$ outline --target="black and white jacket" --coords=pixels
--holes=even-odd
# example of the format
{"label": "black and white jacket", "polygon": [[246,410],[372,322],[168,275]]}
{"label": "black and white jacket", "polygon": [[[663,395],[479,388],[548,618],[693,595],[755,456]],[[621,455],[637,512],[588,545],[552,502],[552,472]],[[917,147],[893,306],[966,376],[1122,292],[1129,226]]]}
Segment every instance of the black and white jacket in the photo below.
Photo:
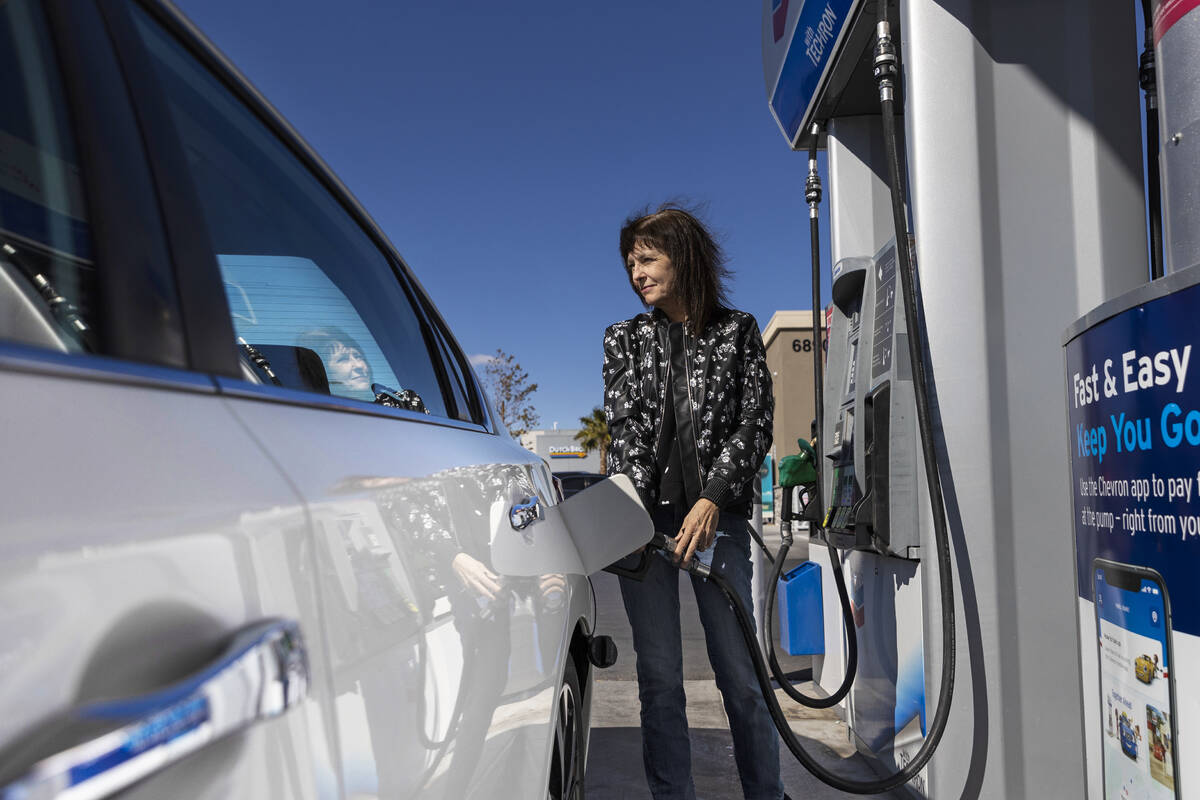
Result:
{"label": "black and white jacket", "polygon": [[649,510],[657,503],[659,457],[671,443],[659,441],[665,415],[674,404],[679,422],[677,432],[689,496],[708,498],[723,510],[749,516],[758,471],[772,443],[774,397],[761,334],[752,314],[721,308],[698,338],[676,326],[672,330],[664,313],[655,309],[606,328],[604,339],[605,412],[611,436],[607,459],[608,474],[628,474]]}

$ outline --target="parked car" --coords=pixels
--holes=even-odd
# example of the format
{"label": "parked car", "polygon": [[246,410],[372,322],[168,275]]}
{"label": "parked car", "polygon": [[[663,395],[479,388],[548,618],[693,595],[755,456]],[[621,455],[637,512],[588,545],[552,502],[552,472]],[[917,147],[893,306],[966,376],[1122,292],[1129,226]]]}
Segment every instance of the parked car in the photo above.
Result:
{"label": "parked car", "polygon": [[498,423],[462,350],[409,268],[344,186],[244,78],[171,5],[147,0],[8,0],[0,5],[0,397],[4,448],[0,481],[0,798],[70,796],[201,797],[569,798],[582,795],[592,670],[587,654],[595,612],[586,576],[650,538],[628,487],[613,480],[560,504],[545,463],[513,442]]}
{"label": "parked car", "polygon": [[589,487],[605,480],[606,476],[598,473],[574,471],[556,473],[555,476],[562,484],[564,498],[569,498]]}

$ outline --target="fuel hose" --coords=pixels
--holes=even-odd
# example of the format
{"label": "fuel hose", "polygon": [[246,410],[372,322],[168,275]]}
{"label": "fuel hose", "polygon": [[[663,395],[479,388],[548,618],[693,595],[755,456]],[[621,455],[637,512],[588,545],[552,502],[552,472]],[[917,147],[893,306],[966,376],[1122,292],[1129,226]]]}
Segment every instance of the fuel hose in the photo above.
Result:
{"label": "fuel hose", "polygon": [[[936,745],[930,746],[928,738],[912,762],[903,769],[884,778],[873,781],[858,781],[845,778],[831,771],[809,754],[791,728],[775,694],[770,673],[758,645],[753,619],[737,593],[722,574],[693,557],[684,569],[694,575],[712,581],[725,596],[732,608],[747,651],[751,659],[757,681],[769,714],[785,745],[805,769],[827,785],[844,792],[861,795],[882,793],[904,784],[917,775]],[[664,533],[657,532],[646,547],[660,550],[673,558],[675,542]]]}
{"label": "fuel hose", "polygon": [[819,780],[836,789],[853,794],[875,794],[884,792],[904,784],[917,774],[923,764],[916,761],[889,777],[875,781],[858,781],[847,779],[832,772],[808,753],[793,731],[776,698],[767,667],[758,648],[752,620],[737,594],[719,572],[711,571],[705,576],[720,589],[732,606],[747,649],[751,656],[758,682],[769,713],[785,745],[802,765]]}
{"label": "fuel hose", "polygon": [[923,348],[924,328],[919,314],[915,272],[910,248],[905,203],[906,180],[899,148],[895,111],[895,90],[899,73],[897,53],[888,17],[889,0],[880,0],[878,8],[877,35],[874,63],[874,74],[880,93],[885,151],[889,175],[890,193],[903,303],[908,329],[908,352],[911,368],[919,436],[932,518],[938,572],[942,636],[941,649],[941,670],[936,709],[924,741],[910,762],[891,779],[877,783],[889,782],[893,786],[914,778],[931,758],[945,731],[950,711],[955,679],[956,659],[956,615],[953,591],[953,573],[942,487],[930,408],[927,371]]}

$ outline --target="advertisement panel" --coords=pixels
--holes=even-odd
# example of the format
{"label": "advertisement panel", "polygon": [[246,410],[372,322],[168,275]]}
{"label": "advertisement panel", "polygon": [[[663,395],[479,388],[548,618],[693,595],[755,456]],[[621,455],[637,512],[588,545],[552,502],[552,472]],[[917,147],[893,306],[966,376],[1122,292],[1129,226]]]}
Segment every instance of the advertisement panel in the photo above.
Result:
{"label": "advertisement panel", "polygon": [[1200,751],[1200,684],[1178,677],[1192,675],[1200,664],[1200,584],[1194,578],[1200,568],[1200,379],[1200,332],[1194,321],[1200,306],[1199,273],[1189,269],[1098,309],[1066,344],[1066,374],[1085,727],[1090,799],[1095,800],[1178,800],[1200,791],[1200,780],[1193,766]]}

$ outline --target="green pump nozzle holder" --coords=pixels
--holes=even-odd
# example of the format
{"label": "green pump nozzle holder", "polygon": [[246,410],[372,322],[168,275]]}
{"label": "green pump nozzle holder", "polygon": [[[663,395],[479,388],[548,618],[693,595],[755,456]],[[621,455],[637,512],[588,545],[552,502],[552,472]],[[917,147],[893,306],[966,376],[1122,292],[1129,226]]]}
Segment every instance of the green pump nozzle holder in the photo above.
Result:
{"label": "green pump nozzle holder", "polygon": [[783,540],[790,545],[792,541],[792,531],[791,524],[794,517],[792,513],[792,489],[799,486],[811,486],[820,479],[816,469],[816,454],[809,442],[800,437],[797,441],[800,450],[799,454],[782,457],[779,463],[779,484],[782,491],[780,501],[780,533]]}
{"label": "green pump nozzle holder", "polygon": [[816,468],[816,455],[815,451],[809,442],[800,437],[797,441],[800,450],[800,454],[786,456],[779,461],[779,473],[780,487],[786,489],[816,483],[819,477]]}

